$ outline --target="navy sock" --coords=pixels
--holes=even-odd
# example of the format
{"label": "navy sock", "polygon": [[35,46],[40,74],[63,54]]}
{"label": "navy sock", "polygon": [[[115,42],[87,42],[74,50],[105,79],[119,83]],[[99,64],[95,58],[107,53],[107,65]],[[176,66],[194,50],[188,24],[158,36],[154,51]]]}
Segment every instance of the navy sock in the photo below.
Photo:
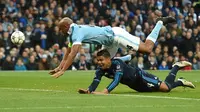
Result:
{"label": "navy sock", "polygon": [[[167,85],[169,89],[170,90],[174,88],[174,87],[178,87],[176,85],[178,84],[179,86],[179,83],[176,84],[174,81],[176,77],[177,71],[178,73],[179,68],[176,64],[171,70],[171,71],[167,77],[166,76],[165,82]],[[175,84],[174,85],[174,83],[175,83]]]}
{"label": "navy sock", "polygon": [[171,88],[169,89],[171,89],[175,88],[179,86],[183,86],[183,83],[181,81],[177,81],[171,84]]}

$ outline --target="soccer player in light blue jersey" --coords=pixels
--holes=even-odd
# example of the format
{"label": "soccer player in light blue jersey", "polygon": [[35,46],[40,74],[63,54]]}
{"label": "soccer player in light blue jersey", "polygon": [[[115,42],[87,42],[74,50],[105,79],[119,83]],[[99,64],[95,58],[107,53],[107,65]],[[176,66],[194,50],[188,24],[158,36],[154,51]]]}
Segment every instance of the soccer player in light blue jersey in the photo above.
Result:
{"label": "soccer player in light blue jersey", "polygon": [[70,43],[67,50],[64,55],[64,57],[61,62],[59,66],[53,70],[49,72],[53,77],[57,78],[62,75],[68,68],[72,63],[81,46],[82,43],[89,43],[94,44],[103,45],[103,49],[107,49],[111,55],[111,57],[114,57],[119,47],[120,48],[125,48],[130,50],[134,50],[145,53],[149,53],[153,51],[152,50],[157,39],[158,38],[159,32],[163,25],[174,22],[176,22],[176,20],[172,17],[162,17],[157,19],[157,21],[156,25],[152,31],[147,37],[146,41],[144,42],[141,41],[140,38],[132,35],[125,30],[119,27],[113,27],[109,26],[103,27],[94,26],[86,25],[80,25],[73,23],[73,22],[70,18],[66,17],[60,21],[58,25],[60,32],[68,37],[70,41]]}

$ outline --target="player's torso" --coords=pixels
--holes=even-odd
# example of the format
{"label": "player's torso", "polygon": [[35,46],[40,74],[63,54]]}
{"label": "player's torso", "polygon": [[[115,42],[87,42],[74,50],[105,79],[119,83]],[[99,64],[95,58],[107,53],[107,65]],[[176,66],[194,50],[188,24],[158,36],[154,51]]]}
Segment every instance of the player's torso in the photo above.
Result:
{"label": "player's torso", "polygon": [[[136,79],[136,74],[135,76],[136,69],[132,67],[131,66],[124,63],[125,62],[120,61],[121,64],[123,64],[123,69],[122,67],[123,71],[122,70],[123,74],[123,75],[120,81],[120,83],[124,84],[128,84],[134,82]],[[114,63],[112,63],[111,67],[106,72],[106,74],[107,72],[106,77],[113,79],[115,75],[115,74],[118,70],[117,69],[118,67],[119,66]]]}
{"label": "player's torso", "polygon": [[82,42],[80,43],[87,43],[103,45],[111,45],[113,42],[114,38],[114,34],[111,27],[110,26],[102,27],[95,26],[83,25],[78,25],[76,24],[72,26],[72,31],[71,38],[70,38],[72,42],[72,43],[77,41],[77,40]]}

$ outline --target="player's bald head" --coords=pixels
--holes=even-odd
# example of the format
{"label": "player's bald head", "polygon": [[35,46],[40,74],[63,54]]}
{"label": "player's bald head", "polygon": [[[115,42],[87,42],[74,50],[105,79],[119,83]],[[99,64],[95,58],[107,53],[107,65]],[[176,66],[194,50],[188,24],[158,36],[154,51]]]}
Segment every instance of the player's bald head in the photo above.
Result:
{"label": "player's bald head", "polygon": [[64,18],[60,20],[59,25],[71,25],[73,23],[72,19],[68,18],[69,17],[64,17]]}
{"label": "player's bald head", "polygon": [[64,18],[60,20],[58,25],[59,29],[63,34],[67,34],[67,33],[69,29],[71,24],[73,23],[72,19],[68,18],[69,17],[64,17]]}

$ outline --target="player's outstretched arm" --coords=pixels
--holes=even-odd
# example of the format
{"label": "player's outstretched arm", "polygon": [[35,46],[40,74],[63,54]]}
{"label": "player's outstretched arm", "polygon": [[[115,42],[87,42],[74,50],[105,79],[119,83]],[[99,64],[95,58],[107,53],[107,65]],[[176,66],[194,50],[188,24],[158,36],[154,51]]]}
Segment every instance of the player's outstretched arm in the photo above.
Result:
{"label": "player's outstretched arm", "polygon": [[107,89],[103,89],[105,90],[101,92],[95,92],[95,91],[91,93],[90,92],[89,90],[83,89],[80,88],[78,91],[79,94],[109,94],[108,90]]}
{"label": "player's outstretched arm", "polygon": [[109,92],[107,88],[105,89],[101,92],[92,92],[92,94],[109,94]]}
{"label": "player's outstretched arm", "polygon": [[93,94],[109,94],[120,82],[121,78],[123,74],[122,72],[117,72],[116,71],[115,76],[113,80],[109,85],[107,88],[106,88],[101,92],[97,92],[95,91],[91,93]]}
{"label": "player's outstretched arm", "polygon": [[94,92],[98,86],[100,82],[103,75],[105,74],[104,71],[102,71],[99,67],[96,71],[95,76],[93,79],[92,83],[90,85],[87,90],[85,89],[80,89],[77,91],[81,94],[89,94]]}
{"label": "player's outstretched arm", "polygon": [[49,72],[50,75],[54,74],[61,70],[63,67],[66,61],[68,56],[71,51],[71,48],[69,46],[66,50],[62,60],[59,66]]}
{"label": "player's outstretched arm", "polygon": [[72,64],[75,57],[81,47],[81,45],[77,44],[75,45],[73,45],[71,49],[71,51],[67,57],[67,59],[64,64],[61,70],[56,73],[52,75],[52,77],[57,78],[64,74],[65,70],[67,70],[71,64]]}
{"label": "player's outstretched arm", "polygon": [[77,91],[81,94],[90,94],[90,91],[85,89],[81,89],[81,88]]}

